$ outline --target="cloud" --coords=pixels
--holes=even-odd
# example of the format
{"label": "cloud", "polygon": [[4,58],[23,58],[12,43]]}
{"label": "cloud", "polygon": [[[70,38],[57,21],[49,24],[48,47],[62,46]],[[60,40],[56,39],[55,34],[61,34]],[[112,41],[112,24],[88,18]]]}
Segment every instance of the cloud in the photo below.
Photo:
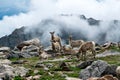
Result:
{"label": "cloud", "polygon": [[[107,21],[116,19],[119,20],[120,18],[119,13],[120,15],[120,1],[118,0],[26,0],[28,1],[22,0],[10,0],[12,1],[4,0],[6,1],[2,0],[4,1],[1,3],[1,8],[4,9],[6,7],[11,6],[9,7],[14,7],[14,5],[17,9],[26,10],[28,11],[26,13],[20,12],[16,15],[8,16],[5,15],[1,21],[0,19],[0,37],[4,35],[8,35],[9,34],[16,28],[20,28],[22,26],[32,26],[32,27],[37,24],[40,23],[41,20],[52,17],[53,18],[54,18],[60,14],[72,14],[76,15],[79,14],[83,14],[87,16],[88,17],[92,17],[96,19],[101,19],[99,20]],[[85,23],[80,21],[80,22],[75,19],[76,18],[69,19],[69,17],[66,21],[66,25],[74,25],[79,23],[75,23],[78,22],[80,23],[78,24],[84,26],[84,30],[82,31],[89,32],[85,34],[90,36],[87,36],[91,39],[93,39],[93,36],[97,36],[95,34],[96,32],[99,33],[98,30],[97,31],[95,27],[94,29],[96,30],[92,33],[91,31],[93,28],[90,28],[88,24]],[[109,27],[110,26],[102,26],[101,28],[106,27],[106,32]],[[83,29],[82,27],[76,26],[76,28]],[[61,19],[64,23],[65,19]],[[10,4],[13,3],[13,5]],[[57,18],[59,19],[61,18]],[[75,20],[72,20],[73,19]],[[112,37],[112,34],[111,35]]]}

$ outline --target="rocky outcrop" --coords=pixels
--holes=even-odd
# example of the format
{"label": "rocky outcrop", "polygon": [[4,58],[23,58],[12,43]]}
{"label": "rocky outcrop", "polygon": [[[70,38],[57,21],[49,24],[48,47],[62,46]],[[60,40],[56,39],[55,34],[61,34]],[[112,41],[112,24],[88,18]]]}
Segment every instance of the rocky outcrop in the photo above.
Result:
{"label": "rocky outcrop", "polygon": [[[41,32],[36,30],[35,32],[29,31],[31,32],[26,32],[25,34],[26,27],[22,27],[18,29],[15,29],[11,34],[7,36],[7,35],[0,38],[0,46],[7,46],[13,49],[14,47],[15,46],[24,41],[34,38],[38,37],[38,38],[43,34],[39,33]],[[33,37],[33,35],[34,35],[34,36]]]}
{"label": "rocky outcrop", "polygon": [[[31,51],[31,48],[36,47],[40,48],[38,47],[41,46],[40,40],[38,38],[34,38],[34,39],[29,40],[21,42],[21,43],[17,45],[17,47],[19,50],[23,50],[30,49]],[[29,46],[29,47],[28,48],[28,46]]]}
{"label": "rocky outcrop", "polygon": [[6,59],[2,60],[0,60],[1,61],[3,62],[0,62],[0,78],[4,80],[12,80],[13,77],[17,76],[21,76],[22,77],[26,75],[28,71],[29,70],[23,67],[13,67],[9,65],[11,65],[11,61],[10,61]]}
{"label": "rocky outcrop", "polygon": [[102,74],[106,69],[109,65],[108,63],[104,61],[98,60],[99,61],[95,61],[89,66],[85,69],[81,70],[80,75],[79,77],[84,80],[85,80],[91,77],[101,77]]}
{"label": "rocky outcrop", "polygon": [[5,56],[11,52],[11,51],[9,47],[0,47],[0,58],[2,58],[2,59],[7,57]]}

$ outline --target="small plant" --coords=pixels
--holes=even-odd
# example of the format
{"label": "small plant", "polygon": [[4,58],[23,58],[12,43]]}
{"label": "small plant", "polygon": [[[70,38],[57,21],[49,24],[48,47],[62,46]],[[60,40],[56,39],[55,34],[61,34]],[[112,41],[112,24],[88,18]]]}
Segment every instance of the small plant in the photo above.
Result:
{"label": "small plant", "polygon": [[40,75],[42,75],[46,72],[42,69],[40,69],[38,73]]}
{"label": "small plant", "polygon": [[15,75],[14,80],[25,80],[20,76],[16,76]]}

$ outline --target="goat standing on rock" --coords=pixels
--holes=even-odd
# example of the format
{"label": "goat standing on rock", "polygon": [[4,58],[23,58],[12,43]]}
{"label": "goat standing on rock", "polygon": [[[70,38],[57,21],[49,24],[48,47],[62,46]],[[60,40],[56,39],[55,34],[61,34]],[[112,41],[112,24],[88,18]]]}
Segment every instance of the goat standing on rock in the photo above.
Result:
{"label": "goat standing on rock", "polygon": [[95,42],[91,41],[93,42],[85,42],[81,45],[79,49],[78,54],[81,53],[82,57],[82,59],[83,57],[85,61],[86,58],[86,54],[88,50],[92,51],[92,53],[95,59],[95,53],[96,55],[95,50]]}

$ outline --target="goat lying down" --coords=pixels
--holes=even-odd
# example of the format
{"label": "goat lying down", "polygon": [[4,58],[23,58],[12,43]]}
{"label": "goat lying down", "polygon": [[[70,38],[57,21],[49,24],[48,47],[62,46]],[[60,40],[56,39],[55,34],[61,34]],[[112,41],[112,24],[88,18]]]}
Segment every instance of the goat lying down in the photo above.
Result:
{"label": "goat lying down", "polygon": [[76,55],[78,51],[71,48],[73,47],[64,45],[62,48],[63,52],[63,54],[67,55],[65,54],[70,55]]}
{"label": "goat lying down", "polygon": [[50,54],[49,54],[42,49],[40,49],[39,52],[39,59],[47,59],[51,57],[53,56]]}
{"label": "goat lying down", "polygon": [[105,75],[105,76],[98,78],[100,77],[92,77],[86,80],[119,80],[117,78],[112,76],[113,75]]}
{"label": "goat lying down", "polygon": [[94,59],[95,57],[95,53],[96,55],[95,50],[95,42],[93,41],[89,42],[84,42],[80,47],[78,53],[79,55],[81,52],[82,58],[86,59],[86,54],[88,50],[92,52]]}

